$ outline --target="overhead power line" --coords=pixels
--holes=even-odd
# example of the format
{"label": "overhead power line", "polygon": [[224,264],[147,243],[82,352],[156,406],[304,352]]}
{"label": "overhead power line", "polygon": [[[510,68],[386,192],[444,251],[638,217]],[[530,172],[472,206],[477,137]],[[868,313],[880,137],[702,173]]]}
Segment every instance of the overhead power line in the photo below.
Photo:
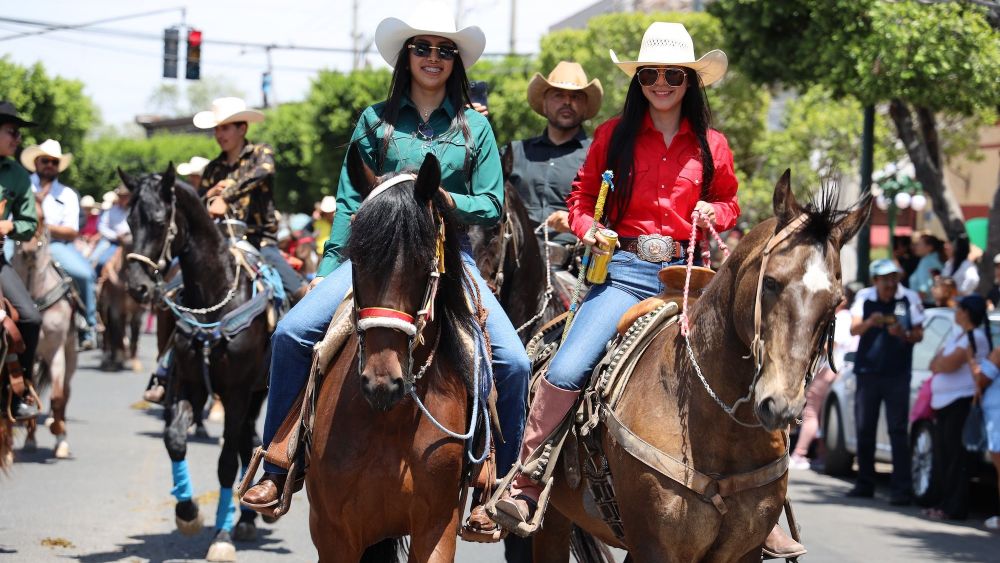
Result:
{"label": "overhead power line", "polygon": [[58,24],[54,23],[46,24],[42,22],[33,22],[29,20],[23,20],[12,18],[0,18],[0,21],[7,21],[11,23],[19,23],[25,25],[40,26],[44,29],[22,32],[6,36],[0,37],[0,41],[15,39],[31,36],[35,36],[52,32],[59,31],[78,30],[96,25],[129,19],[139,18],[163,13],[179,11],[183,13],[184,7],[175,7],[134,14],[124,15],[107,18],[76,24]]}

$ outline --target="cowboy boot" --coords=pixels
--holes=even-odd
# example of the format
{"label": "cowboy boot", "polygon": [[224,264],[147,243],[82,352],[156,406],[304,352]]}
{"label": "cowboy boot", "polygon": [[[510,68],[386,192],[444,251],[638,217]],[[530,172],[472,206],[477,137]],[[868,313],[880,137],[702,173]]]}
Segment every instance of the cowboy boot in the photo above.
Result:
{"label": "cowboy boot", "polygon": [[[522,467],[529,457],[559,426],[578,398],[580,391],[565,390],[554,386],[542,377],[532,401],[519,454],[518,467]],[[531,480],[527,474],[521,472],[514,478],[509,490],[496,504],[496,510],[517,521],[526,524],[532,521],[542,489],[541,485]]]}
{"label": "cowboy boot", "polygon": [[768,557],[789,559],[801,556],[807,553],[806,547],[786,534],[779,524],[776,524],[766,539],[764,544],[763,551]]}
{"label": "cowboy boot", "polygon": [[[279,502],[288,477],[288,473],[273,473],[265,472],[258,482],[244,493],[240,500],[241,504],[257,512],[266,513],[272,512]],[[304,475],[300,474],[293,484],[292,493],[300,491],[304,484]]]}

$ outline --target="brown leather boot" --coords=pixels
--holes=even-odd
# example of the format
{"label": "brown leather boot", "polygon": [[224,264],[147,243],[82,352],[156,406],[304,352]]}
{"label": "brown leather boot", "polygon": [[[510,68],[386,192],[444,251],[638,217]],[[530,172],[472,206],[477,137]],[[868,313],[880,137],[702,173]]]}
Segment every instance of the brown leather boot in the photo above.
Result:
{"label": "brown leather boot", "polygon": [[[580,391],[566,390],[556,387],[543,378],[540,382],[531,404],[519,456],[518,466],[522,465],[528,458],[557,428],[578,398]],[[525,525],[531,522],[537,507],[537,502],[543,488],[522,473],[517,475],[511,484],[510,489],[496,504],[497,512]]]}
{"label": "brown leather boot", "polygon": [[801,556],[807,553],[805,546],[795,540],[785,533],[780,524],[776,524],[766,539],[764,544],[763,551],[765,555],[775,558],[793,558]]}
{"label": "brown leather boot", "polygon": [[[277,505],[280,499],[281,492],[285,485],[287,478],[287,474],[271,473],[264,473],[261,479],[241,497],[241,504],[253,510],[258,511],[270,508]],[[293,485],[293,493],[302,489],[303,479],[299,478]]]}

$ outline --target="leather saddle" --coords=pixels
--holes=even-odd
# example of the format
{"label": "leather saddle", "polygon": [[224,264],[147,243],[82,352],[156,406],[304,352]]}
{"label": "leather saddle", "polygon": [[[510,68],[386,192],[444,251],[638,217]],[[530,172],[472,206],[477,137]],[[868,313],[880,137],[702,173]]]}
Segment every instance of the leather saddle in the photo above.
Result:
{"label": "leather saddle", "polygon": [[[637,319],[657,309],[667,303],[673,302],[682,308],[686,273],[686,266],[675,265],[662,268],[658,274],[659,279],[664,287],[664,291],[656,296],[648,298],[633,306],[624,313],[617,324],[618,335],[624,335]],[[689,299],[697,300],[716,273],[709,268],[701,267],[692,267],[689,291]]]}

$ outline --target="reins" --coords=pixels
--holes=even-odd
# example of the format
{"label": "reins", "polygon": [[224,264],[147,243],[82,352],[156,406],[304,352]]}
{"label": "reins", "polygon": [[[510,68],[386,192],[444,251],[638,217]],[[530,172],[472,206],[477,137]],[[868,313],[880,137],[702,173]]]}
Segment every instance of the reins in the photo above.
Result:
{"label": "reins", "polygon": [[551,270],[552,270],[549,245],[549,230],[546,224],[542,223],[535,231],[536,234],[540,229],[543,233],[544,239],[544,261],[546,276],[546,288],[544,293],[542,302],[539,308],[538,313],[515,330],[519,334],[529,327],[533,326],[535,322],[542,318],[554,293],[552,282]]}

